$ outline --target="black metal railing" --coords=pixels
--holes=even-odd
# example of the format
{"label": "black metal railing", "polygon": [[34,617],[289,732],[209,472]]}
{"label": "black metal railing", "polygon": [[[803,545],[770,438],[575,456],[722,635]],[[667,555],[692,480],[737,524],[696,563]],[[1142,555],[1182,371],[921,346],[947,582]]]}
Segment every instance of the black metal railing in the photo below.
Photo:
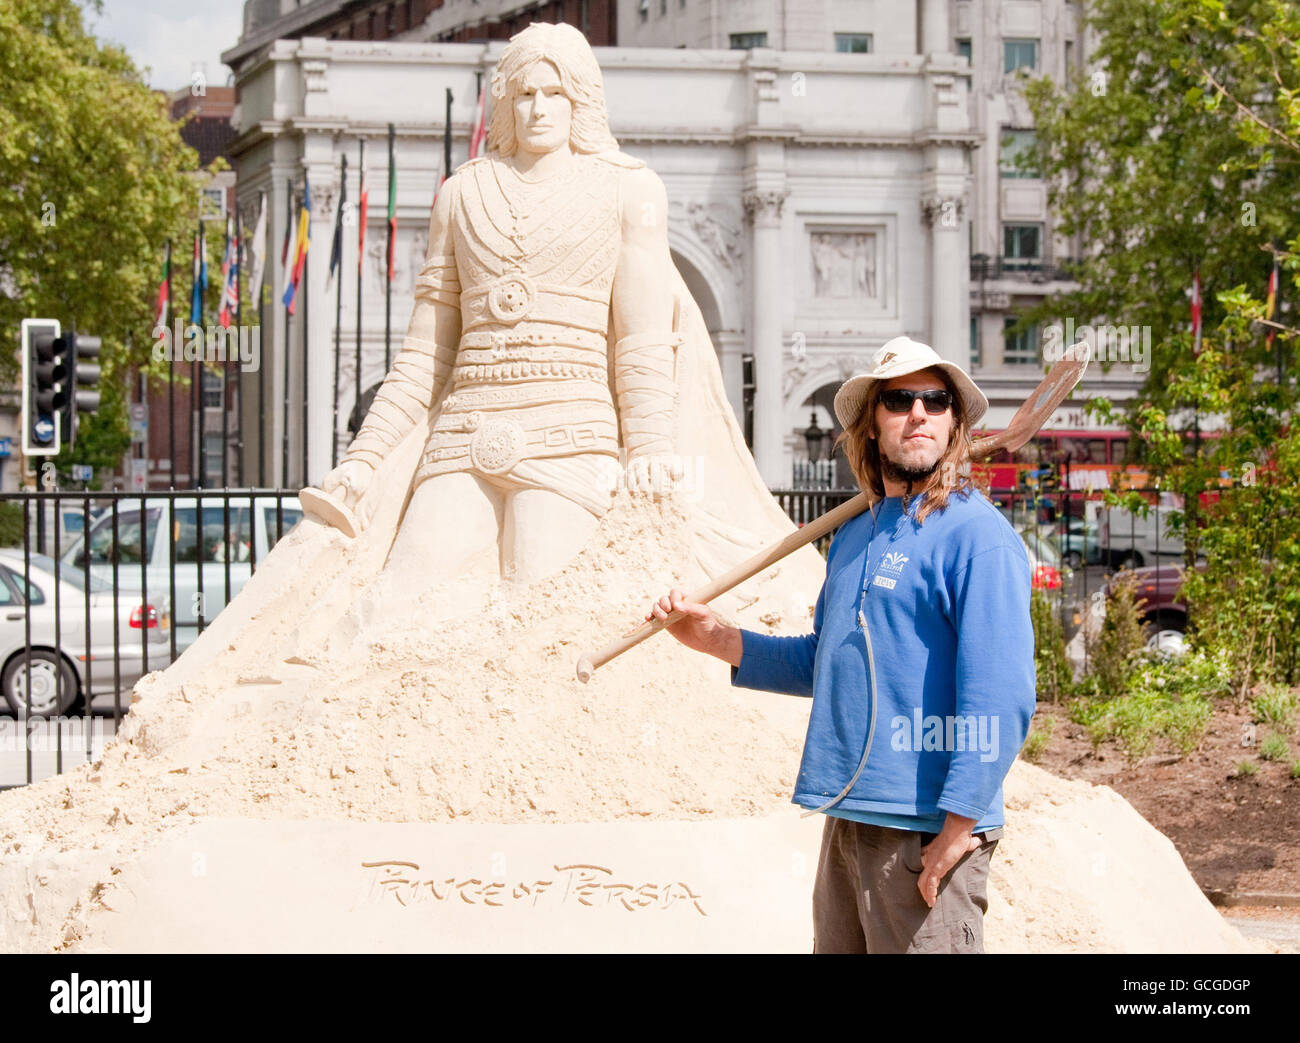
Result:
{"label": "black metal railing", "polygon": [[[63,771],[66,725],[80,718],[81,726],[70,729],[76,741],[66,747],[90,760],[95,739],[121,724],[124,696],[141,676],[171,664],[238,593],[266,554],[302,516],[295,492],[268,488],[95,493],[54,491],[0,493],[0,604],[9,627],[0,650],[0,710],[9,713],[0,730],[0,787],[31,782],[34,770],[33,753],[54,752],[54,771]],[[24,752],[20,781],[13,755]],[[94,704],[112,697],[111,712]]]}
{"label": "black metal railing", "polygon": [[1061,281],[1074,281],[1078,262],[1071,259],[1062,259],[1055,263],[1032,259],[1023,259],[976,254],[970,259],[970,277],[972,281],[1008,279],[1021,279],[1034,282]]}
{"label": "black metal railing", "polygon": [[[136,680],[175,661],[237,594],[272,547],[302,517],[295,490],[221,489],[99,493],[59,491],[0,493],[0,604],[8,627],[0,653],[0,787],[30,783],[38,772],[33,754],[54,753],[53,762],[38,767],[62,772],[66,753],[80,761],[92,759],[95,736],[106,738],[121,722]],[[990,498],[1024,540],[1035,570],[1035,585],[1057,600],[1068,636],[1110,571],[1122,564],[1172,563],[1181,559],[1182,545],[1161,544],[1161,525],[1154,526],[1154,546],[1140,538],[1137,516],[1113,515],[1104,539],[1079,523],[1090,511],[1085,491],[992,489]],[[858,489],[775,489],[771,494],[796,525],[805,525],[856,495]],[[1154,577],[1157,604],[1171,602],[1176,576]],[[815,544],[824,554],[834,533],[828,533]]]}

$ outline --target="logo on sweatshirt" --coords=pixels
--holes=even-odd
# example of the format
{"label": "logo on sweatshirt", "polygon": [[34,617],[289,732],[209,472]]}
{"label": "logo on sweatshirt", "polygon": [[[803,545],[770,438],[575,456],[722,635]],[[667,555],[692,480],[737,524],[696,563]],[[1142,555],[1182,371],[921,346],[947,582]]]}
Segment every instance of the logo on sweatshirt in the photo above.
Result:
{"label": "logo on sweatshirt", "polygon": [[[901,574],[904,566],[910,559],[899,552],[888,552],[883,557],[879,567],[879,573],[873,579],[873,585],[891,590],[895,588],[898,578]],[[891,572],[892,576],[883,575]]]}

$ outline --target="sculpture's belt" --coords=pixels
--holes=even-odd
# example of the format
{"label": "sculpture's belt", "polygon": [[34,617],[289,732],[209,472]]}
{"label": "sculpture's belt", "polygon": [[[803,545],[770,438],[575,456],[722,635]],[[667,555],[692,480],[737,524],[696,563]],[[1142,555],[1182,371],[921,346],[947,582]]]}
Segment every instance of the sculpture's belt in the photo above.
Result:
{"label": "sculpture's belt", "polygon": [[[548,336],[544,339],[509,337],[503,330],[490,333],[470,333],[461,338],[457,361],[460,365],[478,365],[525,361],[574,362],[586,365],[606,366],[608,359],[608,347],[606,339],[593,334],[589,335],[595,343],[574,343],[576,337]],[[582,331],[565,331],[576,335]]]}
{"label": "sculpture's belt", "polygon": [[609,305],[608,291],[601,297],[590,289],[535,282],[522,272],[500,277],[487,284],[463,290],[460,296],[463,330],[468,331],[482,324],[500,324],[511,326],[526,318],[534,321],[549,322],[604,334],[608,327]]}
{"label": "sculpture's belt", "polygon": [[607,418],[595,416],[574,418],[574,403],[562,403],[554,407],[524,414],[517,410],[507,413],[473,412],[453,418],[441,417],[431,433],[423,454],[420,471],[427,474],[462,469],[468,464],[488,474],[502,474],[523,459],[568,455],[581,452],[618,456],[617,422],[611,409]]}

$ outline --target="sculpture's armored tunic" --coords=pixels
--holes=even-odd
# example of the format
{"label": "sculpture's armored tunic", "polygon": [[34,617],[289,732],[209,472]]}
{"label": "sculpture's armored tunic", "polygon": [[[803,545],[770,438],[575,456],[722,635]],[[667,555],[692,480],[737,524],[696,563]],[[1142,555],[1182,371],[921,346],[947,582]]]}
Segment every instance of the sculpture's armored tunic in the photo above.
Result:
{"label": "sculpture's armored tunic", "polygon": [[[432,426],[413,483],[452,471],[470,471],[511,485],[552,489],[601,514],[609,506],[617,470],[620,428],[610,388],[608,331],[611,288],[621,245],[619,166],[594,156],[578,155],[569,170],[532,183],[495,157],[466,163],[441,189],[448,192],[454,256],[431,256],[415,282],[416,312],[402,352],[417,366],[399,388],[383,389],[381,397],[394,396],[405,388],[428,409],[434,392],[450,377],[451,387]],[[462,320],[459,344],[454,351],[432,342],[432,324],[418,314],[433,301],[459,306]],[[383,426],[366,423],[348,453],[362,458],[373,441],[377,450],[390,445]]]}
{"label": "sculpture's armored tunic", "polygon": [[456,270],[459,276],[462,333],[450,390],[425,449],[416,479],[469,467],[487,475],[506,474],[520,461],[560,457],[578,453],[601,453],[618,460],[618,424],[609,384],[607,341],[611,287],[621,244],[617,168],[591,156],[580,156],[567,172],[533,184],[522,179],[509,164],[491,158],[473,162],[460,171],[451,205]]}

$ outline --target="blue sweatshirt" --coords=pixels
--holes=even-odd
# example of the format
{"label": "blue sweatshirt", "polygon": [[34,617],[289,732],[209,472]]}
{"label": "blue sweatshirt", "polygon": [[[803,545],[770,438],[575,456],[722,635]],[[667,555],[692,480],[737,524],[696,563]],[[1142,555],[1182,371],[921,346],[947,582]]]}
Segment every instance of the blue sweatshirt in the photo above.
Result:
{"label": "blue sweatshirt", "polygon": [[[730,678],[735,686],[812,697],[813,703],[793,803],[816,810],[835,800],[866,758],[856,782],[828,813],[905,828],[938,833],[949,811],[975,819],[974,833],[1004,825],[1001,783],[1025,739],[1036,704],[1034,645],[1030,611],[1031,576],[1025,548],[1009,524],[982,494],[951,494],[946,509],[930,513],[919,526],[914,518],[920,496],[905,515],[901,497],[890,497],[842,525],[831,540],[824,583],[815,608],[811,635],[783,637],[742,630],[743,656]],[[876,685],[872,693],[867,646],[870,638]]]}

